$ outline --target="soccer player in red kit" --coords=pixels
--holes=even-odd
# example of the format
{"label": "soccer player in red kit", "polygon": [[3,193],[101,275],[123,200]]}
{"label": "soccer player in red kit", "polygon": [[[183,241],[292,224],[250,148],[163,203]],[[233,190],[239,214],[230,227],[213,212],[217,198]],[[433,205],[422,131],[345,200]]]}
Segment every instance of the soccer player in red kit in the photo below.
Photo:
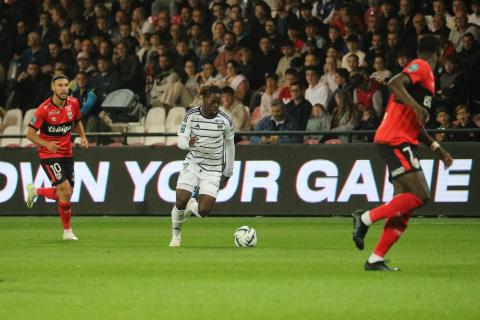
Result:
{"label": "soccer player in red kit", "polygon": [[69,80],[65,75],[55,75],[51,82],[51,88],[53,92],[53,96],[42,103],[36,110],[29,124],[27,138],[38,146],[38,152],[41,164],[48,176],[53,187],[49,188],[36,188],[31,184],[27,185],[27,205],[30,209],[39,195],[57,201],[57,205],[64,229],[63,240],[78,240],[70,227],[71,207],[70,201],[74,183],[74,163],[72,157],[71,130],[75,128],[81,139],[81,146],[87,148],[88,144],[82,123],[79,103],[77,99],[68,96]]}
{"label": "soccer player in red kit", "polygon": [[359,250],[364,250],[364,239],[370,225],[382,219],[387,219],[380,239],[374,251],[365,263],[364,268],[368,271],[396,271],[400,269],[390,267],[384,262],[384,257],[405,230],[412,211],[425,205],[430,197],[429,189],[416,152],[419,141],[428,146],[441,158],[447,168],[452,164],[453,160],[450,154],[431,138],[425,130],[424,125],[428,119],[428,113],[435,90],[435,81],[433,72],[441,55],[442,43],[435,35],[425,35],[418,41],[418,58],[413,60],[398,74],[389,81],[388,86],[392,93],[382,122],[375,135],[374,141],[382,157],[387,164],[395,195],[390,201],[369,211],[358,210],[353,213],[353,240]]}

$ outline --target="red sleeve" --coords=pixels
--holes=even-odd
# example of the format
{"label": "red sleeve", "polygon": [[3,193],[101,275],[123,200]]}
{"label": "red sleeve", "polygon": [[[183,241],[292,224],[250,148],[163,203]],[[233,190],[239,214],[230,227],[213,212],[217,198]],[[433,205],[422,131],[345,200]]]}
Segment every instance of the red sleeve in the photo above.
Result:
{"label": "red sleeve", "polygon": [[421,60],[416,59],[411,62],[403,69],[403,73],[407,75],[410,79],[412,84],[415,84],[421,82],[427,78],[429,73],[430,69],[427,63]]}
{"label": "red sleeve", "polygon": [[45,115],[44,108],[42,107],[38,107],[40,108],[37,108],[32,117],[29,123],[29,126],[37,130],[39,130],[44,122],[45,120]]}
{"label": "red sleeve", "polygon": [[74,121],[76,122],[80,120],[81,120],[81,112],[80,105],[78,99],[73,99],[73,105],[75,117],[74,116]]}

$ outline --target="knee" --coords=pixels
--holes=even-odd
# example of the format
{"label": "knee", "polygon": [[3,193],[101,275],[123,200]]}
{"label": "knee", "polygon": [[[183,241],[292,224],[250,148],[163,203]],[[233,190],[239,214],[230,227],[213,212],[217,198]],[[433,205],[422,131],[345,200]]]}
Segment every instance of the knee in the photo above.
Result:
{"label": "knee", "polygon": [[175,203],[176,208],[179,210],[184,210],[186,209],[187,201],[186,201],[183,199],[177,199]]}
{"label": "knee", "polygon": [[61,200],[70,201],[70,200],[72,196],[72,188],[63,188],[59,190],[57,190],[58,195]]}
{"label": "knee", "polygon": [[205,217],[209,215],[211,211],[211,206],[203,206],[199,205],[199,209],[198,212],[200,216]]}

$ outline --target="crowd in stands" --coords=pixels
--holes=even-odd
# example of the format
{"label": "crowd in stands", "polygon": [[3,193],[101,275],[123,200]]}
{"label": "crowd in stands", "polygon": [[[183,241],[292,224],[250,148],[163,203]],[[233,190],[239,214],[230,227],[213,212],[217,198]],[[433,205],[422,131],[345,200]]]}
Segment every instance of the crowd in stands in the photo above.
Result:
{"label": "crowd in stands", "polygon": [[[118,89],[128,89],[134,92],[148,111],[159,108],[165,109],[164,122],[171,110],[187,109],[200,104],[199,89],[204,83],[215,83],[224,88],[222,109],[232,116],[236,131],[262,130],[275,131],[330,131],[324,135],[251,137],[243,139],[242,143],[319,143],[334,139],[346,143],[348,138],[335,132],[350,130],[375,130],[381,121],[389,98],[387,82],[416,56],[417,40],[425,34],[435,34],[444,41],[441,62],[436,71],[436,95],[432,103],[428,128],[480,128],[480,0],[368,0],[113,0],[5,0],[0,5],[0,111],[0,117],[5,117],[9,110],[20,109],[24,115],[51,95],[49,86],[52,75],[62,73],[70,76],[72,93],[81,103],[82,120],[88,132],[112,131],[112,121],[101,106],[107,95]],[[442,141],[479,141],[479,134],[462,133],[438,134],[436,138]],[[152,122],[157,130],[174,133],[179,123],[158,123]],[[354,141],[372,141],[372,135],[357,136]],[[4,121],[3,130],[9,125]]]}

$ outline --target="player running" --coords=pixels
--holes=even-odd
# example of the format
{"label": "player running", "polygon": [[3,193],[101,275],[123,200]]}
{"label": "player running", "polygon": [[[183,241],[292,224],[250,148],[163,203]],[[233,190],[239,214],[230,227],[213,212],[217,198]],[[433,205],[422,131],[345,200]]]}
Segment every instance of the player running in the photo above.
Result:
{"label": "player running", "polygon": [[71,132],[73,125],[81,139],[81,146],[87,148],[88,144],[82,123],[78,99],[68,96],[69,80],[65,75],[57,75],[52,78],[51,85],[53,96],[42,103],[36,110],[30,122],[27,134],[28,139],[39,146],[38,151],[42,166],[50,180],[53,187],[49,188],[36,188],[31,184],[27,184],[27,207],[32,208],[38,196],[42,196],[57,201],[58,210],[64,229],[63,240],[78,240],[70,227],[71,207],[70,201],[74,182],[74,163],[72,157]]}
{"label": "player running", "polygon": [[430,192],[417,155],[417,148],[419,141],[430,147],[433,151],[437,153],[447,168],[452,164],[453,160],[450,154],[428,135],[423,125],[428,121],[428,113],[435,90],[435,82],[433,72],[441,55],[441,41],[433,35],[425,35],[418,42],[418,58],[412,61],[398,74],[390,80],[388,87],[393,93],[389,100],[384,118],[375,135],[374,141],[382,157],[387,164],[395,195],[389,202],[369,211],[356,210],[353,214],[353,240],[359,250],[364,250],[364,239],[370,225],[381,219],[387,219],[380,239],[374,251],[364,265],[365,270],[390,271],[396,271],[400,269],[388,267],[383,258],[405,230],[412,211],[425,205],[430,197]]}
{"label": "player running", "polygon": [[[178,133],[178,147],[185,150],[189,150],[184,162],[184,166],[179,176],[176,189],[176,203],[172,210],[172,238],[169,247],[177,247],[181,245],[181,232],[182,224],[192,213],[199,217],[206,217],[210,212],[220,189],[224,187],[233,173],[233,168],[235,152],[234,141],[234,132],[232,120],[228,115],[219,110],[221,93],[221,89],[214,85],[207,85],[200,90],[203,102],[201,107],[194,107],[186,113]],[[198,202],[192,195],[197,186],[199,191]]]}

